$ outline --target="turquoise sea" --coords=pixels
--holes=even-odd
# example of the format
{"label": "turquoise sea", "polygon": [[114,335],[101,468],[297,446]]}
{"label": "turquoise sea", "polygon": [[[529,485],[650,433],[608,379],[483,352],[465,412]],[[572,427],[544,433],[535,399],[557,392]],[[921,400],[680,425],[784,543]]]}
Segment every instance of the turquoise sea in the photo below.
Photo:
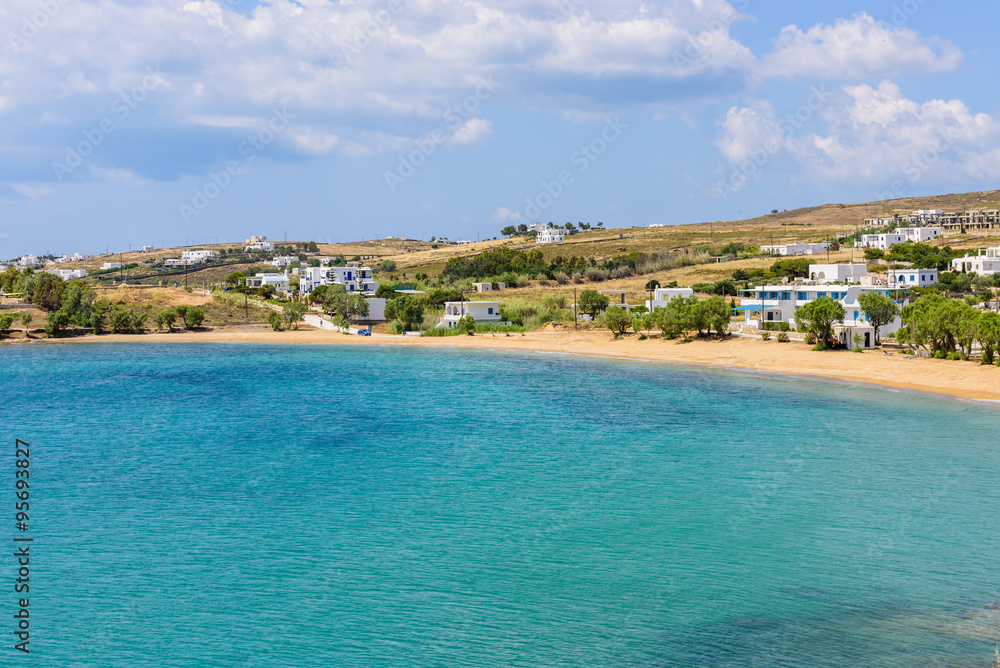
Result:
{"label": "turquoise sea", "polygon": [[825,381],[563,355],[361,347],[198,344],[4,346],[0,351],[3,456],[0,461],[0,507],[7,508],[5,540],[13,538],[14,438],[31,443],[31,657],[13,652],[14,559],[0,556],[0,665],[135,667],[139,666],[454,667],[504,666],[989,667],[1000,631],[1000,407]]}

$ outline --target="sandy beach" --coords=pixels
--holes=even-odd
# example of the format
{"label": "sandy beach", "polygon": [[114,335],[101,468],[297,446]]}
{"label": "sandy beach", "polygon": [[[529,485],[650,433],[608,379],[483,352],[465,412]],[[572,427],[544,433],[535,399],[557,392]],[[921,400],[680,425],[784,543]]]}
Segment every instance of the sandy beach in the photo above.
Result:
{"label": "sandy beach", "polygon": [[877,350],[859,354],[848,351],[814,352],[809,345],[797,342],[784,343],[732,337],[726,340],[696,340],[688,343],[651,338],[640,342],[635,334],[614,340],[608,332],[560,330],[550,326],[549,330],[524,334],[433,337],[375,335],[364,337],[306,328],[295,331],[275,332],[261,328],[227,328],[203,332],[179,332],[141,335],[108,335],[52,340],[52,343],[92,344],[113,343],[219,342],[418,346],[555,352],[663,362],[692,364],[809,376],[875,384],[906,390],[941,394],[964,399],[1000,401],[1000,368],[969,362],[928,359],[904,359],[901,353],[888,356]]}

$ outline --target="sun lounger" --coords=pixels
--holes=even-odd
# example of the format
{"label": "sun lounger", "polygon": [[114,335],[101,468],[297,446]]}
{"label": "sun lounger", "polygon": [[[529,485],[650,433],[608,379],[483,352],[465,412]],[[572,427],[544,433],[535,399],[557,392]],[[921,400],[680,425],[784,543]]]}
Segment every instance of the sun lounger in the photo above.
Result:
{"label": "sun lounger", "polygon": [[908,356],[904,355],[903,358],[906,359],[912,359],[918,357],[915,355],[910,355]]}
{"label": "sun lounger", "polygon": [[895,354],[887,351],[884,350],[882,351],[884,355],[891,356]]}

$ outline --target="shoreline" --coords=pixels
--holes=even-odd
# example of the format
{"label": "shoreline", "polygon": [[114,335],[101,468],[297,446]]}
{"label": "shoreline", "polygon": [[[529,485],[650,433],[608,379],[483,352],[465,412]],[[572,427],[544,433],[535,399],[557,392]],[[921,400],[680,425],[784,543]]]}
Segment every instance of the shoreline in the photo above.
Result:
{"label": "shoreline", "polygon": [[155,333],[140,335],[106,335],[61,339],[37,339],[30,344],[173,343],[248,343],[411,346],[458,349],[502,350],[558,353],[628,360],[688,364],[740,371],[755,371],[846,382],[982,402],[1000,402],[1000,369],[968,362],[922,358],[903,359],[901,354],[885,355],[877,349],[860,354],[847,351],[813,352],[808,344],[732,337],[725,340],[664,341],[658,338],[639,341],[635,334],[614,340],[609,332],[555,329],[550,326],[547,330],[522,334],[439,337],[376,335],[365,337],[309,328],[283,332],[246,328],[200,332]]}

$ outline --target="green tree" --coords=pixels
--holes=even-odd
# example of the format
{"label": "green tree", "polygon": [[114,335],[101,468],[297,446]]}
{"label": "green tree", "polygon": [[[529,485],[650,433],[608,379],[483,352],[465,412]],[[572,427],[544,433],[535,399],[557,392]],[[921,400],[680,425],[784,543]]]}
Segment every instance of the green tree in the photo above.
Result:
{"label": "green tree", "polygon": [[228,276],[225,281],[228,285],[232,286],[236,286],[241,284],[246,280],[246,275],[242,272],[237,271],[232,273]]}
{"label": "green tree", "polygon": [[994,364],[995,355],[1000,345],[1000,314],[988,311],[981,314],[977,323],[976,338],[982,349],[982,360],[984,364]]}
{"label": "green tree", "polygon": [[297,330],[299,321],[303,320],[307,309],[305,305],[299,302],[290,302],[283,305],[283,312],[284,318],[288,323],[289,327]]}
{"label": "green tree", "polygon": [[186,329],[196,329],[201,326],[204,321],[205,317],[203,309],[197,306],[189,306],[186,311],[183,317],[184,324]]}
{"label": "green tree", "polygon": [[627,329],[631,324],[631,319],[627,311],[623,308],[619,306],[609,306],[605,312],[604,317],[606,326],[615,334],[615,338],[626,333]]}
{"label": "green tree", "polygon": [[601,294],[595,290],[589,289],[581,291],[578,301],[578,309],[592,318],[596,318],[598,314],[608,308],[609,300],[607,296]]}
{"label": "green tree", "polygon": [[177,312],[171,308],[158,312],[154,321],[158,330],[165,328],[169,331],[172,331],[172,327],[177,319]]}
{"label": "green tree", "polygon": [[30,332],[29,328],[33,318],[30,313],[23,313],[21,316],[21,320],[24,327],[24,332],[26,337],[30,338]]}
{"label": "green tree", "polygon": [[655,291],[661,287],[660,281],[656,279],[650,279],[645,285],[645,290],[649,292]]}
{"label": "green tree", "polygon": [[397,294],[392,286],[382,283],[379,287],[374,296],[375,298],[379,298],[390,299],[395,298]]}
{"label": "green tree", "polygon": [[57,336],[62,332],[71,324],[69,316],[63,311],[51,311],[46,314],[46,320],[45,331],[48,336]]}
{"label": "green tree", "polygon": [[509,225],[502,228],[501,233],[503,236],[510,237],[514,236],[517,232],[516,226]]}
{"label": "green tree", "polygon": [[32,302],[42,309],[48,311],[54,311],[60,308],[62,296],[66,286],[65,282],[56,275],[43,273],[38,275],[31,298]]}
{"label": "green tree", "polygon": [[274,331],[281,331],[282,327],[282,318],[277,312],[273,310],[269,310],[266,316],[266,320],[272,327]]}
{"label": "green tree", "polygon": [[467,314],[459,319],[455,326],[459,332],[469,335],[473,335],[475,332],[476,322],[471,314]]}
{"label": "green tree", "polygon": [[424,309],[423,305],[411,295],[403,294],[394,299],[387,301],[385,309],[385,315],[387,319],[399,321],[406,329],[411,329],[420,325],[423,319]]}
{"label": "green tree", "polygon": [[0,315],[0,339],[3,339],[5,335],[9,332],[15,320],[19,314],[9,313]]}
{"label": "green tree", "polygon": [[868,322],[874,329],[875,345],[880,345],[880,328],[890,324],[900,315],[900,309],[894,300],[886,295],[876,292],[862,292],[858,298],[858,302]]}
{"label": "green tree", "polygon": [[864,258],[869,261],[873,261],[878,260],[883,258],[885,254],[881,249],[871,247],[867,247],[864,251]]}
{"label": "green tree", "polygon": [[795,319],[799,326],[800,331],[812,332],[819,340],[821,347],[831,347],[833,343],[833,331],[835,324],[842,323],[846,314],[842,305],[837,301],[829,297],[821,297],[800,307],[795,313]]}
{"label": "green tree", "polygon": [[698,303],[697,307],[703,311],[706,324],[709,330],[714,330],[720,336],[725,336],[728,332],[729,327],[732,321],[733,308],[726,301],[724,297],[716,295]]}
{"label": "green tree", "polygon": [[376,265],[376,270],[383,273],[388,273],[393,272],[397,270],[397,265],[395,261],[391,260],[384,260]]}

